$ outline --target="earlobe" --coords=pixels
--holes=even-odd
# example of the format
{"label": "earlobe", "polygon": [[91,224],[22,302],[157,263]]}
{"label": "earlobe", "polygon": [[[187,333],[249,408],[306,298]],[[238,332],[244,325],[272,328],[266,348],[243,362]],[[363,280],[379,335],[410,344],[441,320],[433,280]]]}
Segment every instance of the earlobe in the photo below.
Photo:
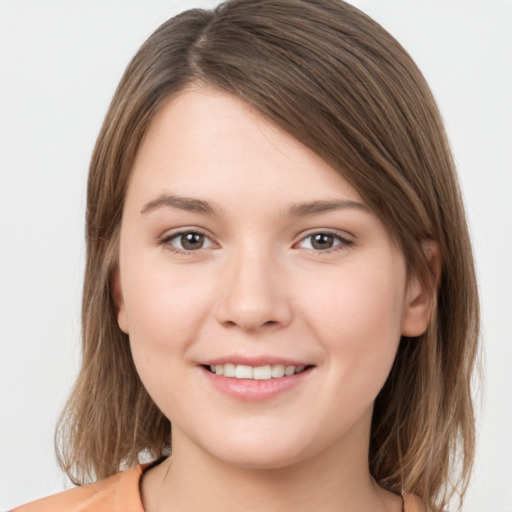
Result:
{"label": "earlobe", "polygon": [[432,240],[422,241],[422,248],[430,268],[433,279],[428,283],[423,283],[417,275],[411,276],[408,281],[405,304],[404,314],[402,322],[402,336],[413,337],[422,335],[428,327],[434,307],[437,290],[441,275],[441,259],[438,244]]}
{"label": "earlobe", "polygon": [[117,313],[117,318],[118,324],[121,330],[126,334],[128,334],[128,324],[126,316],[126,312],[124,302],[120,280],[119,270],[117,268],[113,274],[111,279],[111,283],[115,302]]}

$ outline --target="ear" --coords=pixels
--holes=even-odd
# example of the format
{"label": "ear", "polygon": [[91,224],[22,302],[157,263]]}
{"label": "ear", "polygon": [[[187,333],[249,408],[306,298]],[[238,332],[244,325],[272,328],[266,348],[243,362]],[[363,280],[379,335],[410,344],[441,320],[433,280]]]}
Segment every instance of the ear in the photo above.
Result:
{"label": "ear", "polygon": [[442,266],[439,247],[437,243],[431,240],[422,241],[422,249],[435,281],[431,286],[424,285],[420,280],[417,275],[411,275],[408,280],[403,319],[402,320],[402,336],[413,337],[422,335],[427,328],[430,321],[440,278]]}
{"label": "ear", "polygon": [[117,318],[118,324],[120,328],[124,333],[128,334],[128,323],[126,315],[126,311],[123,297],[120,279],[119,269],[117,268],[114,272],[111,278],[111,282],[115,304],[117,312]]}

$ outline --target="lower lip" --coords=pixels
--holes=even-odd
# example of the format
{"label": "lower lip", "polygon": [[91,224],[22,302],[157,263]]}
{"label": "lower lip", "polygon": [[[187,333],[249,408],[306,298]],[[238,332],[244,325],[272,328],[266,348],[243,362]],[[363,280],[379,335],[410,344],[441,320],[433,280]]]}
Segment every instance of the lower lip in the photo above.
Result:
{"label": "lower lip", "polygon": [[300,373],[280,378],[274,378],[267,380],[243,379],[231,378],[217,375],[202,367],[201,368],[204,374],[214,388],[232,397],[246,401],[257,402],[268,400],[297,386],[305,380],[310,375],[313,368],[308,368]]}

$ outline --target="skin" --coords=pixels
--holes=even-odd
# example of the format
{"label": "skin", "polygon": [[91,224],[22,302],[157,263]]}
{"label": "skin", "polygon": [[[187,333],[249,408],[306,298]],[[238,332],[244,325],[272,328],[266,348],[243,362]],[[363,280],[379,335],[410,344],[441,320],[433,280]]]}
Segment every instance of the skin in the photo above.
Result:
{"label": "skin", "polygon": [[[416,336],[425,331],[430,315],[429,301],[417,279],[407,276],[404,258],[377,216],[365,206],[357,191],[319,157],[235,97],[198,85],[175,96],[155,117],[137,155],[127,191],[121,228],[119,270],[115,280],[119,326],[128,334],[135,363],[146,389],[173,425],[173,457],[144,474],[142,496],[146,511],[223,510],[320,510],[325,511],[402,510],[401,498],[377,487],[369,475],[367,455],[373,403],[390,370],[401,335]],[[202,364],[212,358],[237,357],[288,358],[311,366],[297,385],[265,400],[253,401],[227,395],[212,385]],[[314,201],[341,201],[343,206],[321,212],[293,211],[293,205]],[[213,212],[193,211],[163,196],[206,200]],[[205,240],[184,252],[182,231],[204,233]],[[310,235],[334,232],[319,249]]]}

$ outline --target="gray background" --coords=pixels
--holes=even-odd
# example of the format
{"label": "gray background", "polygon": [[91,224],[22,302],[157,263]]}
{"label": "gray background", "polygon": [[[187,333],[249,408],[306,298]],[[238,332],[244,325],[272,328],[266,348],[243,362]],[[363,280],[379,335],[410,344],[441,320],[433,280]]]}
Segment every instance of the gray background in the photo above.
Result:
{"label": "gray background", "polygon": [[[70,486],[55,465],[53,446],[53,429],[76,372],[79,358],[79,313],[84,250],[83,235],[85,184],[89,157],[104,115],[124,67],[146,37],[169,16],[192,6],[213,6],[216,1],[136,0],[0,0],[0,509],[6,509]],[[479,438],[475,472],[464,511],[512,512],[512,404],[512,263],[512,0],[352,0],[354,4],[370,14],[402,42],[425,73],[443,113],[462,181],[476,253],[482,301],[485,386],[478,407]]]}

